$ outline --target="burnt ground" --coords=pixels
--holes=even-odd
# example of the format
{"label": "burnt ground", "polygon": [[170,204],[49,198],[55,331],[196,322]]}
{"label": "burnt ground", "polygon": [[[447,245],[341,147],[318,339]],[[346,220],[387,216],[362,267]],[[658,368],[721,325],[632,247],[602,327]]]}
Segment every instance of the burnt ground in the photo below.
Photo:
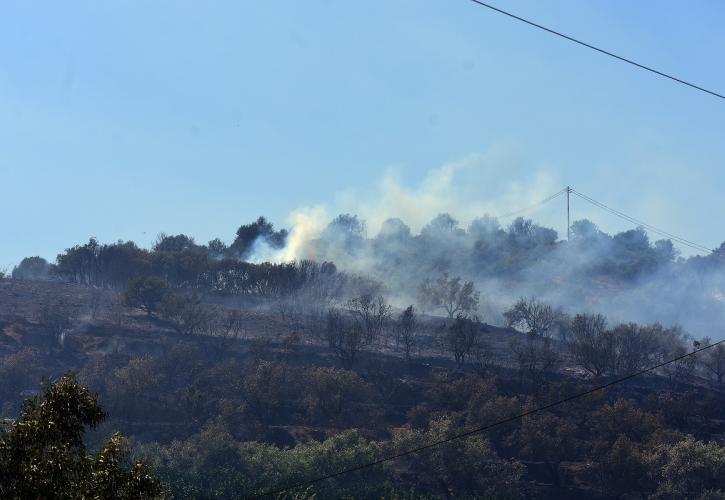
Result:
{"label": "burnt ground", "polygon": [[[113,355],[128,358],[147,355],[160,356],[180,341],[212,346],[216,339],[181,335],[167,322],[124,307],[119,292],[64,283],[2,280],[0,284],[0,358],[27,348],[43,352],[47,376],[55,377],[69,370],[79,370],[98,355]],[[628,398],[665,408],[673,422],[685,421],[690,432],[700,439],[725,440],[725,391],[708,381],[696,377],[687,384],[687,397],[657,401],[685,387],[681,382],[662,376],[645,376],[611,388],[599,395],[591,396],[592,400]],[[403,363],[401,351],[391,339],[360,355],[362,365],[374,367],[383,364],[409,388],[408,396],[384,403],[388,424],[392,427],[404,424],[407,412],[419,402],[409,395],[422,395],[429,387],[432,372],[445,372],[455,377],[471,371],[470,367],[458,368],[452,358],[438,347],[436,331],[445,318],[427,316],[421,319],[423,333],[420,350],[414,364]],[[244,358],[261,349],[285,357],[294,365],[341,366],[334,352],[313,332],[300,333],[295,325],[283,320],[273,308],[248,307],[241,309],[244,319],[244,334],[228,346],[229,353]],[[513,393],[520,391],[520,381],[509,346],[511,340],[521,334],[511,329],[485,325],[485,341],[491,352],[495,366],[492,370],[503,390]],[[180,426],[178,422],[116,420],[112,426],[137,440],[166,442],[198,431],[194,425]],[[73,326],[64,336],[62,345],[53,344],[42,322],[42,309],[61,300],[75,311]],[[326,437],[338,431],[334,428],[297,425],[271,427],[265,439],[285,445]],[[541,396],[541,400],[548,401],[573,394],[593,384],[582,371],[564,359],[552,378],[569,384],[567,392]],[[560,467],[568,485],[551,493],[560,498],[566,494],[575,499],[584,493],[580,486],[588,481],[589,467],[586,463],[566,462]],[[550,488],[545,465],[537,462],[524,462],[527,466],[527,481],[540,495]],[[368,436],[383,439],[388,431],[362,428]],[[32,396],[39,386],[25,388],[17,398]]]}
{"label": "burnt ground", "polygon": [[[159,355],[177,341],[211,342],[215,340],[201,336],[190,337],[177,333],[169,322],[125,307],[118,291],[94,288],[68,283],[44,281],[26,281],[6,279],[0,281],[0,356],[14,353],[25,347],[48,349],[48,336],[41,319],[43,308],[60,300],[71,306],[74,311],[73,327],[64,335],[63,346],[52,347],[59,369],[74,369],[76,363],[93,356],[115,352],[126,356]],[[242,306],[243,332],[228,348],[240,354],[248,353],[264,342],[265,348],[280,352],[291,348],[295,351],[294,363],[305,364],[340,365],[334,353],[314,331],[301,332],[297,324],[283,320],[274,308],[248,307]],[[447,318],[423,315],[420,319],[421,336],[414,366],[405,369],[421,373],[439,369],[459,370],[451,356],[443,351],[437,339],[437,331]],[[512,339],[524,335],[512,329],[483,323],[483,339],[491,354],[491,361],[496,367],[497,375],[505,382],[514,380],[515,362],[509,346]],[[391,340],[386,340],[361,353],[361,358],[400,364],[403,358],[402,349]],[[627,392],[645,397],[649,392],[671,387],[677,383],[662,377],[648,376],[627,383]],[[558,367],[556,377],[582,381],[588,378],[586,372],[572,364],[565,355]],[[722,393],[721,388],[706,380],[694,378],[689,386],[717,394]]]}

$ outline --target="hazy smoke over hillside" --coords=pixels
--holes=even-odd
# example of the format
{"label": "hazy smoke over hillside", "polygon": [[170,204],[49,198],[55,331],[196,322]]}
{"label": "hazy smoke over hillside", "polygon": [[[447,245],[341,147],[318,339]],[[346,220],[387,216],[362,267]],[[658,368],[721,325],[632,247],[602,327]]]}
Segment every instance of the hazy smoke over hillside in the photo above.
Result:
{"label": "hazy smoke over hillside", "polygon": [[[474,281],[482,293],[481,312],[487,321],[500,323],[500,312],[520,296],[536,296],[573,313],[585,310],[604,313],[613,321],[678,323],[698,336],[723,337],[722,333],[712,328],[725,322],[725,260],[719,252],[706,257],[680,258],[669,241],[650,241],[644,230],[634,229],[610,236],[586,220],[573,223],[573,241],[562,241],[549,224],[565,230],[562,203],[520,215],[533,217],[540,225],[524,219],[494,217],[532,205],[561,189],[561,182],[541,169],[532,171],[530,166],[502,160],[500,151],[482,155],[473,155],[434,170],[415,187],[407,187],[393,172],[383,177],[375,193],[367,195],[351,190],[338,196],[334,208],[318,206],[299,209],[289,216],[290,232],[284,247],[276,250],[261,240],[256,243],[250,260],[280,262],[305,259],[334,262],[341,269],[377,278],[384,283],[397,306],[414,302],[420,281],[447,273]],[[496,179],[518,177],[522,181],[510,184]],[[505,176],[499,169],[506,164]]]}
{"label": "hazy smoke over hillside", "polygon": [[[485,214],[498,215],[528,206],[561,189],[561,182],[543,169],[531,171],[531,166],[515,159],[507,151],[494,149],[486,154],[474,154],[432,170],[412,187],[405,185],[394,171],[388,171],[378,183],[373,193],[361,193],[355,190],[348,190],[337,195],[334,207],[319,205],[301,208],[290,214],[287,221],[291,228],[288,244],[281,250],[272,249],[261,240],[251,259],[258,262],[265,261],[283,262],[315,257],[314,252],[319,250],[312,242],[318,239],[335,216],[342,213],[354,214],[365,223],[365,236],[373,237],[381,233],[387,220],[401,219],[415,234],[440,213],[453,214],[464,226]],[[521,180],[512,183],[500,179],[513,177]],[[547,223],[552,222],[539,214],[538,220]],[[559,224],[563,220],[558,212]]]}

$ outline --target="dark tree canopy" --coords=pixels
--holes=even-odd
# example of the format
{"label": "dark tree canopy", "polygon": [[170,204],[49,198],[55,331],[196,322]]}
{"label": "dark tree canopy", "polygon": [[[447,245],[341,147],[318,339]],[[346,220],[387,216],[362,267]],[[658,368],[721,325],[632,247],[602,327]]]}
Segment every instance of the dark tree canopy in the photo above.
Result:
{"label": "dark tree canopy", "polygon": [[50,265],[44,258],[37,256],[32,257],[26,257],[12,270],[12,279],[33,280],[47,279],[49,275]]}
{"label": "dark tree canopy", "polygon": [[549,337],[562,316],[562,312],[534,298],[526,299],[521,297],[516,303],[503,313],[509,327],[513,327],[532,335],[536,335],[544,337]]}
{"label": "dark tree canopy", "polygon": [[419,293],[421,302],[427,306],[439,309],[443,309],[447,314],[450,319],[460,314],[465,315],[475,313],[478,307],[480,298],[480,293],[476,291],[472,281],[464,281],[459,277],[450,277],[445,273],[434,281],[429,279],[424,281],[419,288]]}
{"label": "dark tree canopy", "polygon": [[321,238],[335,249],[340,249],[352,254],[363,249],[366,233],[366,224],[357,215],[345,214],[340,214],[328,224],[322,233]]}
{"label": "dark tree canopy", "polygon": [[167,235],[164,233],[160,233],[157,238],[156,242],[154,243],[153,250],[157,252],[180,252],[196,246],[193,238],[183,234],[173,235]]}
{"label": "dark tree canopy", "polygon": [[97,400],[69,374],[47,387],[42,395],[24,403],[21,416],[7,429],[0,428],[0,497],[9,499],[44,498],[74,499],[79,498],[117,498],[124,499],[155,498],[161,494],[161,484],[143,463],[130,461],[127,441],[119,434],[114,435],[95,455],[86,449],[83,439],[86,428],[95,428],[107,417]]}
{"label": "dark tree canopy", "polygon": [[386,238],[411,238],[411,230],[409,226],[404,223],[400,218],[391,218],[384,221],[378,235],[378,238],[388,239]]}
{"label": "dark tree canopy", "polygon": [[130,280],[124,295],[125,304],[134,307],[142,308],[150,317],[159,307],[168,293],[168,286],[163,280],[153,277],[143,277],[139,276]]}
{"label": "dark tree canopy", "polygon": [[240,226],[236,233],[236,237],[229,249],[235,252],[244,260],[249,257],[256,241],[260,239],[269,245],[273,248],[281,248],[285,245],[288,234],[286,229],[275,231],[273,224],[261,215],[255,222]]}
{"label": "dark tree canopy", "polygon": [[459,222],[448,213],[440,213],[424,227],[421,229],[421,236],[431,238],[436,238],[450,236],[454,234],[466,234],[463,230],[459,228]]}
{"label": "dark tree canopy", "polygon": [[445,330],[443,340],[446,348],[453,356],[459,368],[465,363],[466,359],[474,350],[480,340],[482,326],[477,317],[469,318],[459,314],[455,319]]}
{"label": "dark tree canopy", "polygon": [[209,256],[213,258],[221,258],[224,256],[228,249],[227,245],[219,238],[214,239],[209,241],[207,245]]}

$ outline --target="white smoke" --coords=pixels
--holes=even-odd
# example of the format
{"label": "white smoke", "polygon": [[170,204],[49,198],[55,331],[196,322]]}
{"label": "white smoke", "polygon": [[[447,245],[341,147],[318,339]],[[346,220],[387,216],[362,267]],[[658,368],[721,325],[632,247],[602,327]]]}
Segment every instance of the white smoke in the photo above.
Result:
{"label": "white smoke", "polygon": [[269,262],[276,263],[290,262],[306,258],[313,259],[317,258],[309,244],[318,237],[330,219],[329,215],[325,207],[320,205],[298,209],[291,213],[288,218],[291,229],[283,248],[273,248],[265,238],[258,238],[254,244],[249,261],[255,263]]}
{"label": "white smoke", "polygon": [[[520,160],[509,150],[502,148],[493,148],[486,153],[471,154],[459,160],[449,162],[427,172],[417,184],[407,186],[395,170],[389,169],[378,182],[372,193],[365,193],[355,188],[336,194],[335,201],[331,206],[319,205],[297,209],[288,218],[290,235],[284,248],[276,250],[260,240],[252,252],[251,262],[282,262],[319,257],[313,243],[336,214],[344,213],[357,214],[367,225],[369,237],[377,235],[385,220],[399,217],[416,232],[440,213],[450,213],[465,227],[475,218],[488,214],[496,215],[513,211],[538,202],[562,188],[562,183],[544,167],[533,167]],[[552,218],[545,215],[537,219],[545,223]],[[506,179],[519,179],[512,182]]]}
{"label": "white smoke", "polygon": [[[397,171],[389,170],[371,191],[351,189],[337,195],[333,203],[298,209],[289,216],[290,234],[283,249],[275,249],[260,239],[254,247],[252,261],[288,262],[305,259],[334,262],[341,270],[375,278],[386,284],[390,301],[403,307],[414,300],[420,281],[445,271],[474,281],[482,294],[482,312],[490,322],[500,322],[500,313],[520,296],[534,296],[574,313],[584,310],[604,313],[613,321],[627,321],[679,323],[695,332],[721,337],[710,330],[709,325],[725,323],[725,273],[721,270],[705,275],[694,272],[692,266],[674,262],[652,274],[621,282],[588,274],[588,269],[612,258],[609,246],[575,249],[564,242],[537,261],[525,263],[527,267],[509,271],[517,275],[514,279],[489,274],[481,268],[488,262],[472,259],[478,233],[485,221],[465,232],[470,222],[487,214],[495,216],[531,206],[561,189],[563,184],[545,165],[529,166],[507,150],[493,149],[485,154],[473,154],[430,170],[419,182],[405,183]],[[535,218],[539,225],[560,229],[559,237],[566,235],[563,197],[521,216]],[[350,235],[327,224],[340,213],[356,214],[367,226],[366,236],[350,242]],[[458,228],[447,232],[434,231],[426,236],[424,247],[412,244],[412,238],[440,213],[448,213],[459,221]],[[392,226],[393,234],[379,234],[384,222],[392,218],[401,219]],[[505,227],[512,217],[498,220]]]}

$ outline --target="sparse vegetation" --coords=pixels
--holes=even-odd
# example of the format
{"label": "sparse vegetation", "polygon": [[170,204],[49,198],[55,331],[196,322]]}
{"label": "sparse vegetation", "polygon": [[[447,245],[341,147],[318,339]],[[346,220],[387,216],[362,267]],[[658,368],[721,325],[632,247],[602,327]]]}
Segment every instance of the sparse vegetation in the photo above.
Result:
{"label": "sparse vegetation", "polygon": [[[46,268],[34,258],[21,265],[0,291],[0,365],[2,414],[10,437],[15,425],[43,412],[42,379],[59,379],[94,410],[76,421],[93,429],[87,447],[76,440],[64,455],[69,473],[79,477],[110,460],[103,470],[120,496],[156,496],[163,490],[174,496],[227,498],[256,494],[358,465],[508,419],[524,411],[582,391],[612,377],[626,375],[713,342],[707,338],[694,342],[678,325],[611,323],[604,315],[551,304],[538,297],[521,298],[497,311],[482,298],[474,282],[436,270],[407,288],[404,296],[418,295],[418,302],[398,309],[401,294],[383,281],[341,271],[332,263],[255,264],[241,260],[259,246],[281,247],[288,235],[262,218],[241,228],[231,246],[215,239],[204,247],[185,235],[160,235],[150,251],[129,243],[102,245],[95,240],[69,249]],[[392,498],[527,497],[551,498],[566,494],[576,497],[715,498],[723,494],[721,472],[725,363],[721,345],[693,359],[688,357],[623,385],[527,417],[384,464],[317,483],[290,494],[295,498],[388,497]],[[441,216],[424,228],[420,236],[432,248],[441,234],[453,243],[477,234],[479,258],[492,258],[498,276],[513,275],[490,245],[497,241],[512,253],[509,263],[541,258],[554,241],[550,232],[519,220],[506,231],[483,219],[464,232],[452,218]],[[364,223],[346,214],[330,224],[320,248],[353,256],[368,244]],[[22,479],[2,479],[9,497],[46,496],[50,484],[17,475]],[[60,474],[60,490],[104,496],[107,483],[70,480]],[[386,225],[385,241],[373,241],[381,253],[397,238],[413,238],[400,221]],[[99,405],[72,377],[61,378],[70,369],[105,404],[109,418],[102,420]],[[572,246],[594,237],[578,224]],[[490,310],[493,324],[480,322],[477,313]],[[120,430],[135,444],[133,453],[124,439],[112,434]]]}

